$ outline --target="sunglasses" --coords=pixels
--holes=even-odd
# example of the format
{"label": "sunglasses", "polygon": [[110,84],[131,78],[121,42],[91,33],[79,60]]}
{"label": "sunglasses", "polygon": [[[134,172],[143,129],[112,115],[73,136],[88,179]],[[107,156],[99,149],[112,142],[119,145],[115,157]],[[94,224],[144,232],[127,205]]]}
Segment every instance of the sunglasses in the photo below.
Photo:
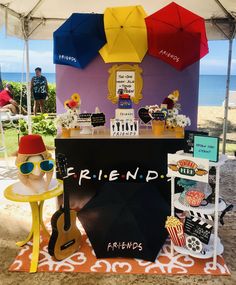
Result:
{"label": "sunglasses", "polygon": [[31,174],[37,164],[43,172],[49,172],[53,171],[54,165],[55,165],[55,161],[51,159],[52,160],[44,160],[37,162],[31,162],[29,161],[23,162],[17,165],[18,168],[21,173],[21,174],[26,175]]}

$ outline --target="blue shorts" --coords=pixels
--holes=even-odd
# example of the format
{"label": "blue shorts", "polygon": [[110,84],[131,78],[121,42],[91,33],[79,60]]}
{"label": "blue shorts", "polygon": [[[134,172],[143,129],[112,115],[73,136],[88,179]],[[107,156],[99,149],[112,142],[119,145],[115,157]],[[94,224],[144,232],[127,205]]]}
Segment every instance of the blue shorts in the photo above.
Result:
{"label": "blue shorts", "polygon": [[34,100],[45,100],[46,99],[46,95],[48,94],[45,93],[35,93],[33,94]]}

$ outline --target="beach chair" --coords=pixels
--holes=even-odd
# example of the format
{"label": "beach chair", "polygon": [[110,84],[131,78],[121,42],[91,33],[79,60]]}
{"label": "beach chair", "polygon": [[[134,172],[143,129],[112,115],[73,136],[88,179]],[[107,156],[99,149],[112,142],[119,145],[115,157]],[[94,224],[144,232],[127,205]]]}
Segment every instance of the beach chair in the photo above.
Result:
{"label": "beach chair", "polygon": [[[229,109],[234,108],[236,108],[236,91],[234,91],[230,90],[229,93],[229,102],[228,107]],[[224,107],[225,105],[225,99],[222,104]]]}
{"label": "beach chair", "polygon": [[17,123],[19,119],[25,119],[23,120],[27,121],[27,117],[26,115],[18,114],[14,115],[9,111],[11,110],[1,109],[0,110],[0,119],[2,123],[6,126],[10,127],[11,126],[17,128],[18,124],[19,123]]}

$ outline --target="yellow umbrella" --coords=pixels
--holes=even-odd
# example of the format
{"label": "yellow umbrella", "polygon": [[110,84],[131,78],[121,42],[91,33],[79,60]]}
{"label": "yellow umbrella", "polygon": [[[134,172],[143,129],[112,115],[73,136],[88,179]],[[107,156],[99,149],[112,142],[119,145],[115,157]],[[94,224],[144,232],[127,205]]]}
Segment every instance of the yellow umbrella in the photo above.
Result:
{"label": "yellow umbrella", "polygon": [[147,15],[142,6],[128,6],[126,7],[122,7],[106,8],[104,15],[104,24],[107,41],[103,48],[99,51],[105,63],[114,62],[141,62],[147,51],[147,34],[145,21],[144,19]]}

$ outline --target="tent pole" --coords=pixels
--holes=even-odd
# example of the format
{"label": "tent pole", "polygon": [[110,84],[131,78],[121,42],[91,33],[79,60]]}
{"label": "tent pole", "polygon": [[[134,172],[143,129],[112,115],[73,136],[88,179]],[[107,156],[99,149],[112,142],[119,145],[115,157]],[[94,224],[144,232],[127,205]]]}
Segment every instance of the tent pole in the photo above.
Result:
{"label": "tent pole", "polygon": [[30,77],[29,60],[29,47],[28,38],[25,38],[26,54],[26,75],[27,93],[27,104],[28,122],[28,133],[31,134],[32,134],[32,129],[31,112],[31,98],[30,81]]}
{"label": "tent pole", "polygon": [[229,95],[230,83],[231,70],[232,54],[233,38],[230,38],[229,41],[228,61],[227,75],[226,88],[225,103],[224,110],[224,114],[223,131],[223,138],[222,153],[225,154],[226,150],[226,139],[227,133],[228,115]]}

